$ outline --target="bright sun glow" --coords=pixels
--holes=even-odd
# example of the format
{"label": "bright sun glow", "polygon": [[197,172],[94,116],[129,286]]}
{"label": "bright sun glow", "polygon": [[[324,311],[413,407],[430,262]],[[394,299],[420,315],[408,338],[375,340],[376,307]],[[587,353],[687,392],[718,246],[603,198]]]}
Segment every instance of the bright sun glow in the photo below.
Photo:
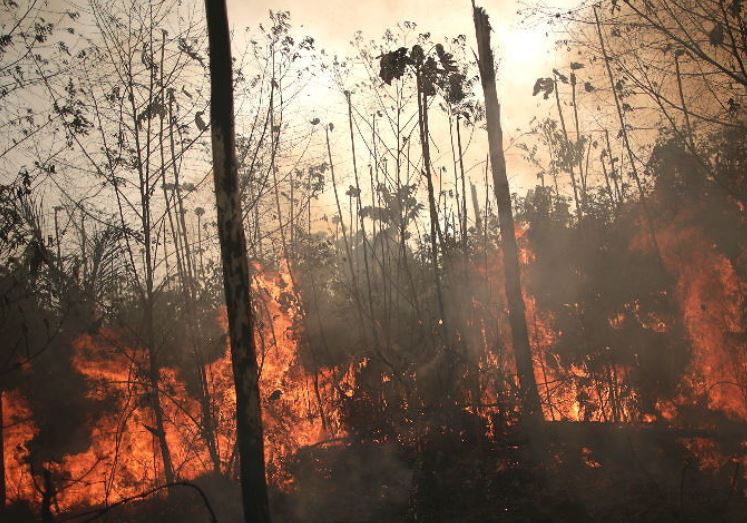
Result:
{"label": "bright sun glow", "polygon": [[498,51],[501,60],[506,66],[513,67],[526,67],[533,68],[540,67],[542,63],[547,56],[548,50],[551,44],[550,39],[546,36],[543,28],[510,28],[503,32],[503,36],[500,40],[500,47]]}

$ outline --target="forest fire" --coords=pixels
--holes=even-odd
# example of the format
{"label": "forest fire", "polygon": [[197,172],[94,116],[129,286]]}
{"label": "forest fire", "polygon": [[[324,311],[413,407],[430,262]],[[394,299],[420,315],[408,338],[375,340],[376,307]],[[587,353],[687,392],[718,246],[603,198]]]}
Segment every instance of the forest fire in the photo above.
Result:
{"label": "forest fire", "polygon": [[[414,522],[455,523],[593,522],[747,520],[747,94],[744,2],[572,2],[558,11],[539,1],[502,4],[491,21],[485,9],[434,1],[419,13],[430,27],[387,18],[406,1],[385,10],[364,0],[357,18],[320,8],[296,27],[287,11],[270,11],[267,21],[237,2],[177,0],[86,1],[72,8],[55,0],[0,1],[0,521],[221,523]],[[357,20],[389,28],[376,40],[348,25]]]}
{"label": "forest fire", "polygon": [[[86,394],[95,401],[106,405],[104,413],[81,428],[92,445],[82,452],[64,456],[62,460],[34,464],[27,446],[38,432],[32,411],[21,396],[13,392],[3,395],[4,433],[6,482],[9,501],[24,500],[40,503],[45,488],[37,483],[36,465],[50,472],[55,482],[54,503],[56,511],[67,511],[83,507],[105,504],[137,494],[144,484],[156,482],[163,472],[158,459],[153,416],[147,405],[148,388],[137,374],[143,363],[144,351],[129,347],[110,329],[103,329],[97,333],[80,335],[74,342],[74,369],[86,379]],[[268,478],[276,488],[289,489],[293,481],[286,469],[286,463],[298,449],[344,436],[334,399],[341,387],[351,387],[349,372],[337,377],[334,370],[324,370],[314,377],[305,370],[297,348],[302,338],[297,321],[298,307],[286,263],[276,272],[255,267],[254,288],[258,301],[258,345],[261,349],[260,360]],[[179,478],[193,479],[210,470],[210,458],[200,440],[199,407],[175,369],[163,368],[160,379],[168,428],[166,436]],[[205,366],[214,402],[218,448],[221,465],[229,474],[235,464],[235,398],[227,348],[219,358]],[[225,326],[224,311],[217,320]]]}
{"label": "forest fire", "polygon": [[[85,377],[88,397],[107,406],[103,414],[81,429],[89,432],[90,447],[81,452],[64,456],[62,460],[39,464],[55,478],[54,505],[59,512],[130,497],[162,473],[157,459],[152,416],[142,397],[148,393],[136,374],[144,356],[142,350],[127,347],[112,329],[102,329],[94,334],[83,334],[74,341],[74,369]],[[336,401],[342,390],[353,391],[355,373],[323,369],[314,377],[305,369],[298,348],[304,337],[299,324],[300,305],[285,262],[278,271],[267,271],[255,266],[254,290],[259,299],[257,340],[260,351],[261,378],[269,481],[282,490],[292,489],[293,479],[285,465],[300,448],[347,436]],[[710,408],[734,419],[745,419],[744,397],[721,391],[739,382],[739,353],[729,349],[729,336],[737,336],[741,328],[738,315],[744,297],[729,261],[713,252],[694,228],[676,230],[674,225],[662,233],[660,243],[665,262],[677,275],[677,295],[684,321],[696,351],[674,403],[658,402],[661,416],[670,422],[677,422],[677,405],[689,405],[704,396]],[[586,412],[579,398],[597,396],[600,400],[610,397],[615,386],[592,384],[587,371],[577,364],[566,368],[549,352],[560,334],[553,330],[553,317],[539,311],[534,297],[525,295],[537,379],[544,402],[543,409],[546,420],[607,421],[612,416],[603,409]],[[209,470],[209,457],[200,442],[198,406],[176,371],[165,367],[161,372],[166,417],[169,421],[168,440],[180,478],[193,479]],[[18,393],[4,393],[4,431],[6,484],[9,499],[41,500],[44,490],[37,482],[26,446],[38,432],[31,409]],[[235,430],[232,413],[234,400],[228,356],[226,352],[205,367],[215,403],[219,454],[226,471],[235,465]],[[717,460],[713,444],[700,439],[687,444],[708,466]],[[483,374],[498,365],[490,343],[484,343]],[[496,405],[497,392],[483,382],[481,402],[486,405]],[[491,280],[500,282],[499,263],[491,263]],[[676,258],[679,248],[697,252],[697,257]],[[614,367],[615,379],[625,382],[625,368]],[[612,419],[635,419],[635,413],[624,411]],[[534,256],[524,241],[525,267]],[[611,328],[620,329],[620,316],[610,319]],[[483,409],[484,416],[495,410]]]}
{"label": "forest fire", "polygon": [[[729,259],[718,252],[699,227],[689,223],[693,218],[689,214],[685,217],[671,222],[656,235],[665,268],[675,278],[676,286],[674,292],[688,336],[692,343],[693,354],[676,403],[690,404],[704,399],[711,410],[722,412],[732,419],[747,420],[747,392],[744,387],[747,368],[747,347],[744,342],[746,331],[743,322],[744,300],[746,284],[741,281]],[[650,248],[650,241],[640,235],[635,241],[634,248]],[[670,404],[661,415],[671,421],[676,415],[676,407]]]}
{"label": "forest fire", "polygon": [[[622,364],[610,364],[602,381],[582,362],[568,364],[553,350],[565,333],[556,329],[554,314],[540,310],[535,297],[525,291],[524,298],[534,365],[545,420],[582,422],[661,421],[677,426],[687,422],[679,412],[705,400],[708,408],[733,420],[747,420],[744,396],[731,391],[740,381],[746,360],[736,341],[744,332],[739,315],[743,305],[743,286],[728,259],[714,251],[696,227],[673,222],[657,236],[666,268],[676,277],[675,297],[695,352],[672,398],[656,400],[657,415],[640,412],[635,406],[635,389],[626,401],[616,402],[615,395],[624,389],[630,369]],[[39,505],[48,494],[56,512],[62,513],[110,503],[139,494],[144,484],[157,483],[162,471],[147,384],[141,375],[147,359],[144,350],[129,346],[125,339],[111,328],[101,327],[98,332],[80,334],[73,342],[72,368],[85,379],[85,395],[99,407],[80,429],[89,445],[78,452],[42,461],[32,455],[33,441],[39,432],[31,406],[18,391],[3,393],[6,496],[9,502],[22,500]],[[302,296],[293,283],[287,262],[280,263],[277,270],[268,270],[255,263],[253,282],[255,305],[268,482],[278,491],[293,493],[296,479],[290,469],[297,453],[303,449],[346,441],[349,436],[343,402],[367,393],[357,389],[356,374],[366,369],[366,359],[344,367],[314,367],[314,362],[305,361],[301,344],[310,342],[304,331]],[[179,479],[193,480],[211,471],[211,459],[202,440],[199,403],[178,369],[165,367],[160,372],[167,441]],[[505,406],[506,385],[494,379],[496,375],[514,373],[512,359],[495,353],[496,344],[510,345],[505,313],[493,327],[486,315],[481,321],[479,404],[477,411],[486,424],[486,438],[499,438],[495,418]],[[234,474],[236,464],[235,395],[226,338],[219,338],[224,347],[215,360],[205,364],[221,473]],[[736,460],[723,452],[715,442],[706,438],[683,438],[683,442],[705,470],[720,470]],[[643,328],[666,335],[668,326],[634,303],[607,319],[610,329],[620,332],[631,317]],[[502,264],[495,258],[486,265],[475,265],[473,278],[483,279],[501,300]],[[537,256],[532,249],[528,225],[523,225],[519,236],[524,277],[530,279]],[[588,468],[605,467],[586,446],[579,455]],[[632,250],[648,249],[644,234],[637,236],[632,245]],[[484,315],[490,304],[472,300],[475,314]],[[213,314],[222,331],[227,328],[224,309]],[[47,473],[54,487],[50,495],[43,483]],[[392,376],[382,372],[382,384],[392,384]]]}

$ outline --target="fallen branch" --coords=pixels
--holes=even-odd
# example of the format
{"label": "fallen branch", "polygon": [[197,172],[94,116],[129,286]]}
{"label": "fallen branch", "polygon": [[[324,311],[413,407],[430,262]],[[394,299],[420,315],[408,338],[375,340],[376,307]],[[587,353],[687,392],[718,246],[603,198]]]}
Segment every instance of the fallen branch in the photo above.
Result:
{"label": "fallen branch", "polygon": [[84,523],[94,521],[115,508],[122,506],[130,502],[144,499],[157,492],[163,490],[181,486],[191,488],[198,492],[210,516],[211,523],[217,523],[217,519],[214,511],[205,493],[200,487],[193,483],[182,481],[160,485],[130,497],[124,498],[109,506],[91,510],[61,518],[57,521],[70,521],[87,516],[91,516],[86,519],[80,520]]}

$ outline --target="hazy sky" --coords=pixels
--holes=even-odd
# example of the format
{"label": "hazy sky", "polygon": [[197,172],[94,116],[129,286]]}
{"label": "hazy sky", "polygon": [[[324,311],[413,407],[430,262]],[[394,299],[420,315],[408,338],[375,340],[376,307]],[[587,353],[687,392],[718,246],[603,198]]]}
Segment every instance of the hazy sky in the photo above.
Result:
{"label": "hazy sky", "polygon": [[[266,21],[269,11],[290,10],[293,25],[302,33],[314,36],[318,48],[323,48],[329,53],[343,56],[349,53],[349,43],[356,31],[361,30],[367,38],[378,39],[386,29],[406,20],[416,22],[419,31],[432,33],[435,41],[444,36],[466,35],[468,44],[474,49],[474,31],[470,0],[360,0],[356,1],[328,0],[319,1],[309,0],[228,0],[230,25],[236,29]],[[526,129],[532,117],[547,112],[552,106],[542,102],[541,97],[532,98],[532,88],[537,77],[548,75],[556,65],[555,38],[547,26],[526,26],[517,12],[524,2],[520,0],[483,0],[477,3],[488,11],[494,31],[493,46],[499,61],[499,94],[501,98],[504,129],[508,140],[517,135],[516,128]],[[534,171],[521,160],[519,152],[508,150],[507,155],[509,171],[526,187],[534,184]],[[578,2],[573,0],[555,0],[552,5],[566,6]]]}
{"label": "hazy sky", "polygon": [[[430,31],[435,37],[465,34],[470,44],[474,39],[474,28],[471,15],[471,3],[467,0],[359,0],[355,1],[333,0],[228,0],[230,22],[233,27],[253,26],[266,19],[269,10],[290,10],[294,26],[300,27],[316,39],[317,45],[331,53],[344,55],[355,32],[360,29],[368,38],[377,38],[386,30],[405,20],[416,22],[421,31]],[[494,28],[493,43],[501,63],[501,91],[504,95],[505,117],[512,123],[518,115],[514,109],[526,110],[536,105],[531,97],[531,89],[537,77],[546,75],[554,65],[553,40],[552,34],[546,37],[547,27],[523,27],[517,14],[521,2],[516,0],[484,0],[478,4],[486,8]],[[523,102],[519,108],[512,106],[511,95],[519,95]],[[557,0],[557,4],[570,4],[572,0]]]}
{"label": "hazy sky", "polygon": [[[474,50],[474,30],[470,0],[228,0],[229,22],[239,36],[245,26],[255,28],[260,23],[268,24],[269,11],[289,10],[295,36],[308,34],[314,38],[318,49],[325,49],[329,55],[345,56],[351,53],[350,41],[359,29],[367,39],[379,39],[385,30],[403,21],[416,21],[419,31],[432,33],[434,41],[463,34],[467,37],[468,46]],[[555,109],[553,104],[531,95],[536,78],[549,75],[553,67],[567,65],[567,58],[559,57],[554,50],[555,35],[548,26],[526,26],[517,12],[522,5],[533,0],[480,0],[479,4],[487,10],[494,28],[493,45],[499,64],[499,91],[506,142],[518,136],[517,128],[525,131],[534,116],[542,116]],[[330,85],[318,81],[310,86],[305,96],[312,108],[311,116],[327,118],[341,128],[346,125],[346,113],[338,107],[344,102],[338,90],[330,89]],[[508,149],[507,158],[510,178],[515,181],[514,190],[530,188],[536,181],[536,168],[528,166],[517,149]],[[486,152],[485,133],[479,130],[468,154],[468,167],[483,161]],[[568,6],[580,0],[548,0],[553,5]],[[485,186],[478,167],[473,178],[478,186]],[[450,162],[447,147],[441,154],[445,159],[435,157],[434,161]],[[335,155],[343,155],[348,148],[347,144],[334,149]],[[203,5],[197,0],[194,13],[198,16]],[[52,5],[66,5],[64,0],[51,0]],[[343,182],[348,174],[343,170],[341,177]],[[431,128],[434,134],[439,132],[435,125]],[[327,152],[323,150],[318,153],[322,158]],[[440,142],[448,143],[448,136]]]}

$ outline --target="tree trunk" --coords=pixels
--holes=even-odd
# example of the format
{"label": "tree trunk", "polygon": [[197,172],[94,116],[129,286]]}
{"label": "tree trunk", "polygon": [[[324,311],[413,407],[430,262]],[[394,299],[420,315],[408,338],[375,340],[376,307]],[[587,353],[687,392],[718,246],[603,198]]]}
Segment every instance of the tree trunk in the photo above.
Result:
{"label": "tree trunk", "polygon": [[[566,145],[570,145],[570,141],[560,101],[557,76],[554,72],[553,80],[554,82],[554,89],[556,101],[556,105]],[[580,223],[582,215],[582,208],[579,196],[579,190],[575,175],[573,164],[571,162],[568,166],[568,170],[570,175],[572,185],[577,217]]]}
{"label": "tree trunk", "polygon": [[461,217],[460,215],[463,247],[466,256],[468,256],[468,220],[465,173],[463,160],[464,154],[462,145],[461,134],[460,117],[459,114],[456,118],[457,149],[461,180]]}
{"label": "tree trunk", "polygon": [[43,468],[43,481],[42,496],[41,519],[41,523],[53,523],[54,519],[52,511],[52,505],[54,498],[54,490],[51,478],[51,474],[47,468]]}
{"label": "tree trunk", "polygon": [[497,96],[493,55],[490,46],[490,25],[484,9],[475,7],[473,2],[473,12],[478,48],[480,77],[485,98],[487,126],[491,164],[500,225],[501,239],[512,340],[520,384],[523,414],[529,419],[541,416],[540,403],[533,367],[521,287],[517,245],[516,241],[502,139],[502,130],[500,122],[500,107]]}
{"label": "tree trunk", "polygon": [[216,197],[218,230],[222,259],[232,361],[237,403],[237,435],[240,458],[240,474],[245,523],[270,523],[270,515],[265,475],[263,437],[255,343],[253,335],[253,318],[250,299],[250,279],[242,217],[235,147],[232,66],[226,0],[205,0],[208,30],[211,85],[211,126],[214,180]]}
{"label": "tree trunk", "polygon": [[150,398],[154,416],[155,426],[154,434],[158,441],[164,469],[164,476],[166,483],[174,483],[175,477],[173,463],[166,436],[164,412],[161,402],[159,386],[160,382],[160,366],[156,352],[155,345],[153,300],[151,286],[149,282],[148,292],[144,305],[144,313],[145,333],[149,365],[148,370],[149,384],[151,389]]}
{"label": "tree trunk", "polygon": [[[587,190],[587,185],[586,181],[588,174],[588,160],[585,170],[583,163],[583,154],[578,154],[578,163],[581,199],[582,211],[587,212],[588,203]],[[572,99],[575,128],[575,147],[578,148],[581,141],[582,136],[580,132],[576,90],[577,81],[575,73],[571,71],[570,80],[572,92]],[[556,95],[557,93],[557,80],[556,82]]]}
{"label": "tree trunk", "polygon": [[173,463],[166,435],[164,411],[161,401],[160,388],[160,366],[156,341],[154,319],[154,302],[155,298],[154,285],[154,271],[150,200],[151,191],[148,185],[148,176],[145,172],[141,177],[141,202],[144,246],[145,280],[145,290],[142,298],[143,312],[144,337],[148,358],[148,374],[150,390],[150,396],[155,424],[155,431],[152,431],[157,438],[164,467],[164,476],[166,483],[173,483],[175,479]]}
{"label": "tree trunk", "polygon": [[443,246],[443,241],[441,237],[431,169],[427,107],[427,96],[423,87],[420,72],[417,72],[417,79],[418,108],[419,116],[419,130],[423,157],[424,171],[427,183],[428,200],[429,204],[430,230],[429,234],[435,286],[439,311],[439,322],[444,332],[444,342],[448,347],[449,341],[445,331],[447,323],[442,290],[439,263],[439,245]]}

